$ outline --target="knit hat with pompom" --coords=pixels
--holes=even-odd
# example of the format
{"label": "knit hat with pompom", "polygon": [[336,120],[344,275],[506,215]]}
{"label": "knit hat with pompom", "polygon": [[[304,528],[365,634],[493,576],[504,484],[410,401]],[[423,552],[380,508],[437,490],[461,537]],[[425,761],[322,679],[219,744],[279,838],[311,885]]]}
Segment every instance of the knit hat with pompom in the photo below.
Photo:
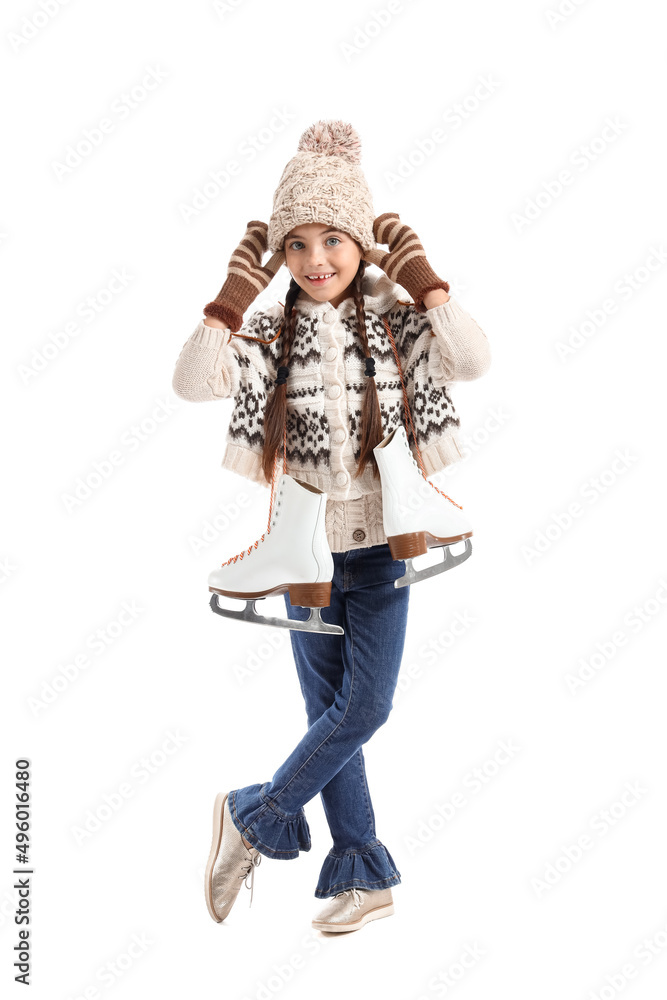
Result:
{"label": "knit hat with pompom", "polygon": [[283,249],[285,236],[296,225],[316,222],[334,226],[349,234],[360,243],[364,252],[378,247],[373,235],[374,212],[370,190],[360,167],[361,143],[358,134],[350,124],[339,120],[319,120],[304,131],[300,138],[296,155],[286,164],[274,196],[272,214],[269,221],[267,237],[269,251],[276,252]]}

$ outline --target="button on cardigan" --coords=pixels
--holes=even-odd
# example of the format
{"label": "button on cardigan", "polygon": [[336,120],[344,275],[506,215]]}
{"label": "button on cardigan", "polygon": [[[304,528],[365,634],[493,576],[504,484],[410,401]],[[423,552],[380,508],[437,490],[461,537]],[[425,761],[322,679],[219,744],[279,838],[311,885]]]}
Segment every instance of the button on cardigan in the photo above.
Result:
{"label": "button on cardigan", "polygon": [[[353,298],[347,298],[337,307],[317,301],[302,289],[294,307],[297,317],[287,383],[287,473],[327,492],[326,531],[332,552],[385,543],[380,479],[373,479],[370,462],[360,477],[353,479],[359,457],[361,412],[366,379]],[[384,435],[404,422],[404,401],[398,369],[382,317],[387,317],[401,362],[413,422],[427,476],[461,458],[457,432],[461,426],[451,398],[450,382],[473,380],[485,374],[491,364],[487,337],[476,322],[454,299],[420,314],[405,299],[405,292],[383,273],[378,277],[366,271],[362,284],[369,349],[376,363],[376,381]],[[268,487],[261,468],[264,408],[276,378],[282,338],[273,339],[283,323],[283,307],[278,304],[254,312],[238,332],[207,326],[202,318],[182,349],[173,375],[173,389],[180,398],[193,401],[235,399],[222,466]]]}

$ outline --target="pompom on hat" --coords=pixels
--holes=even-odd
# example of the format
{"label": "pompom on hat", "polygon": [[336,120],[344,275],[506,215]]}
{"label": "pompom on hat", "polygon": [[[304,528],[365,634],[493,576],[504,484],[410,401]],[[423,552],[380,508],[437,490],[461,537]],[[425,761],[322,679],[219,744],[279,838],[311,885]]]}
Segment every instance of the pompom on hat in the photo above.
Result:
{"label": "pompom on hat", "polygon": [[361,142],[358,133],[350,124],[339,120],[319,120],[302,133],[295,156],[285,166],[278,186],[274,194],[273,207],[267,234],[268,250],[274,253],[283,249],[285,236],[297,225],[316,222],[334,226],[349,234],[360,243],[364,252],[378,247],[373,234],[374,213],[371,192],[360,166]]}

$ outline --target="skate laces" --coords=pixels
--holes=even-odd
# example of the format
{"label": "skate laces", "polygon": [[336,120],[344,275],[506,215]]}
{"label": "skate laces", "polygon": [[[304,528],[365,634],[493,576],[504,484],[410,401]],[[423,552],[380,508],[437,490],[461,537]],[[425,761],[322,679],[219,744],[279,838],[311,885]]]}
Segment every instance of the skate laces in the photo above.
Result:
{"label": "skate laces", "polygon": [[[231,557],[221,564],[223,566],[234,563],[252,553],[265,538],[270,531],[272,526],[272,518],[275,495],[276,470],[278,465],[279,460],[278,453],[276,453],[273,469],[271,487],[270,501],[267,528],[260,538],[253,543],[246,549],[239,553]],[[282,462],[283,472],[286,472],[286,425],[283,432],[283,449]]]}
{"label": "skate laces", "polygon": [[[414,428],[401,366],[399,357],[391,330],[386,316],[382,317],[389,338],[401,381],[404,403],[404,415],[406,435],[409,446],[411,428],[414,443],[418,458],[418,467],[425,481],[442,496],[449,500],[449,501],[460,509],[463,508],[427,478]],[[414,455],[412,455],[413,461],[417,462]],[[409,421],[410,429],[408,429],[408,421]]]}

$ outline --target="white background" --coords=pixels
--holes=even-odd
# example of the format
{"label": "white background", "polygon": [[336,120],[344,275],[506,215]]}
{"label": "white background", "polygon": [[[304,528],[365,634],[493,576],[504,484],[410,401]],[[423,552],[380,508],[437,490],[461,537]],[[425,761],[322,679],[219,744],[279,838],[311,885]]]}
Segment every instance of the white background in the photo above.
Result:
{"label": "white background", "polygon": [[[664,640],[667,567],[664,527],[664,50],[654,5],[615,2],[543,3],[268,3],[88,2],[4,4],[1,251],[3,285],[1,609],[4,624],[0,900],[1,978],[13,978],[13,762],[24,755],[32,759],[32,996],[52,1000],[79,997],[429,997],[658,998],[667,980]],[[265,529],[269,493],[220,468],[232,401],[193,405],[175,397],[170,380],[179,351],[224,280],[227,263],[250,219],[269,219],[274,190],[303,130],[319,118],[343,118],[358,130],[376,214],[394,210],[419,233],[432,265],[489,336],[493,361],[488,376],[453,388],[469,456],[439,478],[475,524],[474,557],[453,572],[414,586],[402,674],[391,717],[364,748],[379,835],[401,870],[394,915],[346,936],[312,932],[317,874],[331,843],[319,797],[306,804],[313,849],[287,864],[266,859],[256,872],[253,905],[246,888],[223,925],[208,917],[202,889],[215,793],[269,778],[305,731],[305,713],[286,632],[223,621],[208,609],[207,574]],[[114,451],[121,459],[74,507],[65,501]],[[106,117],[112,128],[76,163],[71,153]],[[197,195],[233,159],[241,171],[208,191],[188,218]],[[258,304],[283,300],[289,277],[284,267]],[[465,799],[446,822],[439,811],[458,793]],[[98,629],[108,637],[99,652],[90,645]],[[495,757],[502,741],[515,747],[510,758]],[[76,837],[99,810],[98,829]],[[90,297],[97,308],[91,321],[80,309]],[[475,767],[484,775],[478,791],[469,782]]]}

